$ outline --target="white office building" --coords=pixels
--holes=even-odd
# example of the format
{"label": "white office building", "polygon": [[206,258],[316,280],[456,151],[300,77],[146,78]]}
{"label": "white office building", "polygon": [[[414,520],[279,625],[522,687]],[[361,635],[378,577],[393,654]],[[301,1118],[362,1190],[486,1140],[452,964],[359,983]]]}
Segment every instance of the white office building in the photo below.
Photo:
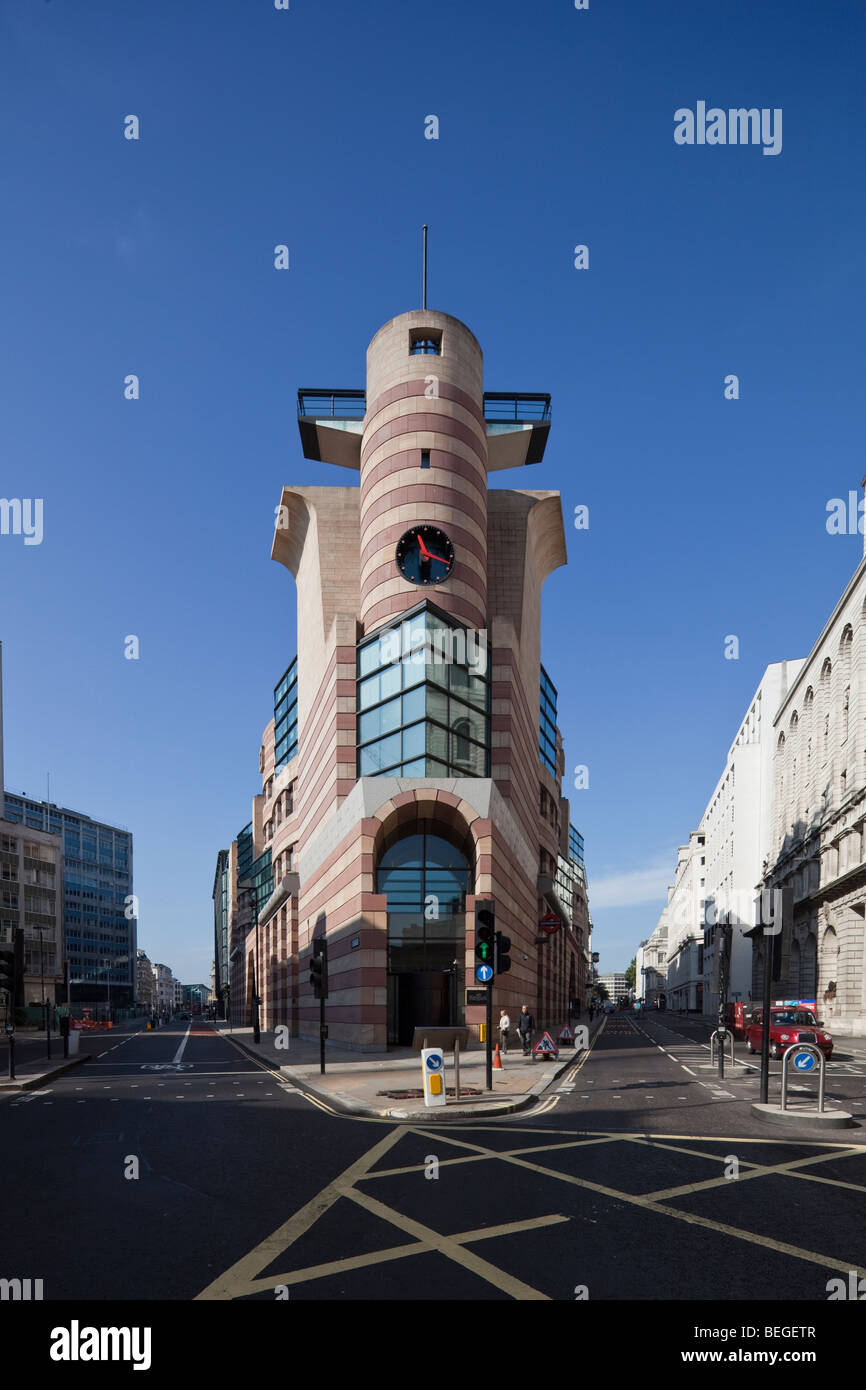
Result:
{"label": "white office building", "polygon": [[733,928],[728,1000],[749,1000],[752,987],[752,943],[743,934],[755,925],[755,905],[773,835],[774,742],[773,721],[781,703],[803,665],[803,660],[790,660],[768,665],[727,755],[726,764],[700,822],[698,831],[704,838],[701,891],[705,904],[703,916],[703,1013],[714,1017],[718,1009],[718,978],[715,970],[717,943],[716,923],[723,915]]}

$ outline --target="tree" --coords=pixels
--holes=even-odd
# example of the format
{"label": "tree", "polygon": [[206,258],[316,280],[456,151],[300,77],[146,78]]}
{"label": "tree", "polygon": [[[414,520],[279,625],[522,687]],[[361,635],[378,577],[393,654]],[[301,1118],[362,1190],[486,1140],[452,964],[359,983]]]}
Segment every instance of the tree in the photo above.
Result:
{"label": "tree", "polygon": [[636,957],[634,957],[624,973],[630,989],[635,989],[636,964]]}

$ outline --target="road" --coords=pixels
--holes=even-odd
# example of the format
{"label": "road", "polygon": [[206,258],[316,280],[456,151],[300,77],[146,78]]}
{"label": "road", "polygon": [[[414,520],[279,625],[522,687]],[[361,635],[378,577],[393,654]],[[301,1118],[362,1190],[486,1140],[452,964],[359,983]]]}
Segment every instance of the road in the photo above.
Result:
{"label": "road", "polygon": [[[289,1086],[212,1028],[199,1022],[87,1039],[100,1053],[40,1092],[1,1094],[3,1277],[43,1278],[45,1300],[354,1300],[738,1300],[763,1298],[826,1303],[828,1280],[866,1269],[863,1211],[866,1194],[866,1129],[833,1132],[832,1137],[791,1137],[752,1118],[744,1101],[757,1093],[755,1078],[718,1082],[708,1067],[703,1028],[687,1019],[620,1014],[609,1018],[595,1044],[530,1111],[496,1120],[410,1124],[336,1116]],[[828,1094],[866,1115],[866,1064],[854,1051],[828,1080]]]}

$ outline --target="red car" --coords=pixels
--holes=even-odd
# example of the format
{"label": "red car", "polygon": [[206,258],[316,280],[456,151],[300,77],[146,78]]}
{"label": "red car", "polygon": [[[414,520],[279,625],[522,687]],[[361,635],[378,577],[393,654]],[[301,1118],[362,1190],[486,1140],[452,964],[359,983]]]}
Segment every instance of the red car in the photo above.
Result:
{"label": "red car", "polygon": [[[793,1007],[773,1007],[770,1011],[770,1057],[781,1058],[786,1048],[795,1043],[810,1043],[816,1045],[828,1060],[832,1056],[833,1048],[832,1036],[820,1028],[814,1014],[805,1009]],[[760,1052],[762,1044],[762,1012],[759,1008],[753,1015],[746,1032],[747,1047],[750,1053]]]}

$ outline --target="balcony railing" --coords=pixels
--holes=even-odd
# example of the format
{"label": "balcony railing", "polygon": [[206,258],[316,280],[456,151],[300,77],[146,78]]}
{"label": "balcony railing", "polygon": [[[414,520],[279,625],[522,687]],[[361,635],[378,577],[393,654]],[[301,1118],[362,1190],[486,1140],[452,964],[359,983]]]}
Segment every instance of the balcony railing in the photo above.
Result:
{"label": "balcony railing", "polygon": [[337,390],[301,389],[298,393],[298,417],[327,418],[346,420],[363,420],[366,409],[365,390]]}
{"label": "balcony railing", "polygon": [[484,417],[488,423],[547,423],[550,419],[550,395],[546,393],[516,393],[486,392],[483,397]]}
{"label": "balcony railing", "polygon": [[[549,423],[551,396],[546,393],[485,392],[483,397],[484,419],[489,423]],[[363,420],[366,410],[366,398],[364,390],[338,390],[305,388],[298,391],[298,418],[328,418],[336,420]]]}

